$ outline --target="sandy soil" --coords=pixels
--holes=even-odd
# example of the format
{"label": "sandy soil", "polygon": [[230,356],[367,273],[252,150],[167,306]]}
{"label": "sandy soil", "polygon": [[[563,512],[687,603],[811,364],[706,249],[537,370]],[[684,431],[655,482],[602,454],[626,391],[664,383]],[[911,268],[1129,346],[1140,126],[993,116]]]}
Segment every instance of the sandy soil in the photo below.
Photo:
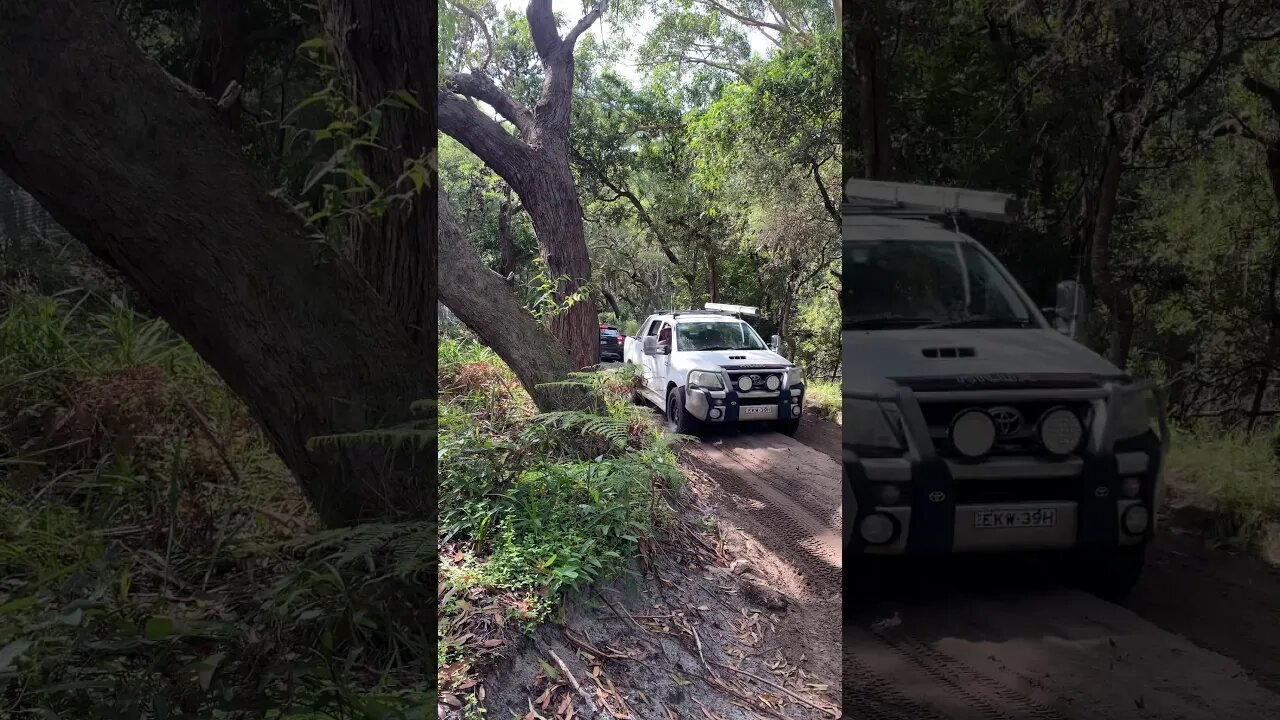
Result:
{"label": "sandy soil", "polygon": [[1227,720],[1280,717],[1280,628],[1275,620],[1280,601],[1280,577],[1260,561],[1211,549],[1201,537],[1174,531],[1161,536],[1151,551],[1145,576],[1124,607],[1060,585],[1040,564],[1022,558],[975,558],[933,563],[913,562],[894,569],[890,581],[896,590],[873,604],[847,610],[844,649],[844,706],[846,718],[982,718]]}
{"label": "sandy soil", "polygon": [[652,549],[643,577],[574,600],[560,622],[543,626],[485,680],[485,705],[491,718],[602,718],[738,720],[769,717],[802,720],[839,717],[840,657],[840,500],[838,470],[839,433],[807,422],[799,436],[825,449],[817,450],[793,439],[762,430],[714,434],[681,458],[690,482],[688,503],[672,507],[680,521],[669,543]]}

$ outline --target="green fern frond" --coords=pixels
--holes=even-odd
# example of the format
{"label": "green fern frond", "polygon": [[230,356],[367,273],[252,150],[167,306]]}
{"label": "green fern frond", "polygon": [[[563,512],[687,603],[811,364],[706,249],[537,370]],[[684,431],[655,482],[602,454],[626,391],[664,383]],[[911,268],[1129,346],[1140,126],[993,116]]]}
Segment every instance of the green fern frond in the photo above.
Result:
{"label": "green fern frond", "polygon": [[315,450],[323,448],[343,448],[358,444],[381,445],[391,449],[429,450],[438,437],[435,420],[428,420],[420,423],[407,424],[397,428],[370,430],[313,437],[306,442],[308,449]]}
{"label": "green fern frond", "polygon": [[549,427],[563,430],[578,429],[587,434],[606,439],[617,448],[627,448],[631,437],[632,425],[628,419],[606,416],[584,411],[569,410],[541,413],[533,418],[531,427],[545,428]]}

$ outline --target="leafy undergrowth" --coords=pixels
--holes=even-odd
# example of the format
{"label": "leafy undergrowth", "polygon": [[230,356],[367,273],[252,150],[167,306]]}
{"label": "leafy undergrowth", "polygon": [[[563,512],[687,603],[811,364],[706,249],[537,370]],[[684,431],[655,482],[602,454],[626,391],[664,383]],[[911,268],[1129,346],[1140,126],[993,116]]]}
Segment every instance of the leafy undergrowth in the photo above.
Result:
{"label": "leafy undergrowth", "polygon": [[828,381],[812,380],[807,383],[805,397],[806,405],[822,419],[838,423],[840,420],[842,405],[841,389],[839,381]]}
{"label": "leafy undergrowth", "polygon": [[1184,516],[1193,516],[1216,543],[1233,550],[1255,550],[1271,563],[1280,565],[1280,463],[1272,440],[1264,436],[1249,437],[1241,433],[1203,430],[1199,432],[1183,431],[1176,434],[1170,454],[1166,476],[1173,505],[1184,510]]}
{"label": "leafy undergrowth", "polygon": [[538,413],[509,369],[488,349],[469,340],[440,340],[440,566],[439,677],[441,702],[459,712],[479,707],[474,691],[484,667],[510,647],[512,640],[550,617],[566,593],[629,570],[628,562],[649,552],[654,531],[670,519],[666,505],[657,501],[660,490],[678,487],[683,478],[675,464],[674,445],[682,439],[665,436],[629,402],[637,378],[627,368],[575,375],[569,382],[586,386],[603,400],[600,411]]}
{"label": "leafy undergrowth", "polygon": [[289,476],[240,402],[164,323],[140,316],[119,300],[67,294],[57,297],[8,295],[0,303],[0,717],[87,718],[407,718],[435,716],[430,590],[435,572],[435,527],[427,523],[373,524],[345,530],[322,530]]}

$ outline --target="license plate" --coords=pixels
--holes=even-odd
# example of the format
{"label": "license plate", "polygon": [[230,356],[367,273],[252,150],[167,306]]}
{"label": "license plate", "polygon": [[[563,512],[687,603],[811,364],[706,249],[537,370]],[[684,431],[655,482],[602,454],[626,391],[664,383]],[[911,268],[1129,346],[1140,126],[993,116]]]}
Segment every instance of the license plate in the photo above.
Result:
{"label": "license plate", "polygon": [[774,408],[770,406],[744,406],[740,409],[743,416],[771,414],[774,410]]}
{"label": "license plate", "polygon": [[974,519],[974,527],[980,529],[1027,528],[1037,528],[1052,527],[1056,525],[1056,510],[1051,508],[1032,508],[1030,509],[1004,510],[983,510],[976,513]]}

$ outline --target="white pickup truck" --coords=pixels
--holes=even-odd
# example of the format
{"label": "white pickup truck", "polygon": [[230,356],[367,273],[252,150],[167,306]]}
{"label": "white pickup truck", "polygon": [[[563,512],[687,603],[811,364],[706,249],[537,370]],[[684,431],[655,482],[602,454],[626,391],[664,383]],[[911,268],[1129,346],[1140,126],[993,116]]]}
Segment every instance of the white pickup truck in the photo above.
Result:
{"label": "white pickup truck", "polygon": [[842,331],[846,567],[870,556],[1029,551],[1061,555],[1077,579],[1103,596],[1118,599],[1137,582],[1155,526],[1170,435],[1160,395],[1152,382],[1132,377],[1072,338],[1089,305],[1077,282],[1063,281],[1048,319],[1011,275],[975,237],[959,231],[958,220],[967,217],[1015,223],[1018,216],[1016,198],[996,193],[855,179],[847,182],[843,212]]}
{"label": "white pickup truck", "polygon": [[636,335],[624,339],[624,362],[639,368],[644,384],[637,392],[637,400],[646,400],[664,410],[671,431],[692,435],[706,424],[725,424],[741,422],[770,422],[777,431],[793,436],[799,425],[805,388],[801,370],[777,353],[778,335],[767,345],[741,315],[755,315],[755,308],[709,303],[704,310],[660,312],[647,318]]}

